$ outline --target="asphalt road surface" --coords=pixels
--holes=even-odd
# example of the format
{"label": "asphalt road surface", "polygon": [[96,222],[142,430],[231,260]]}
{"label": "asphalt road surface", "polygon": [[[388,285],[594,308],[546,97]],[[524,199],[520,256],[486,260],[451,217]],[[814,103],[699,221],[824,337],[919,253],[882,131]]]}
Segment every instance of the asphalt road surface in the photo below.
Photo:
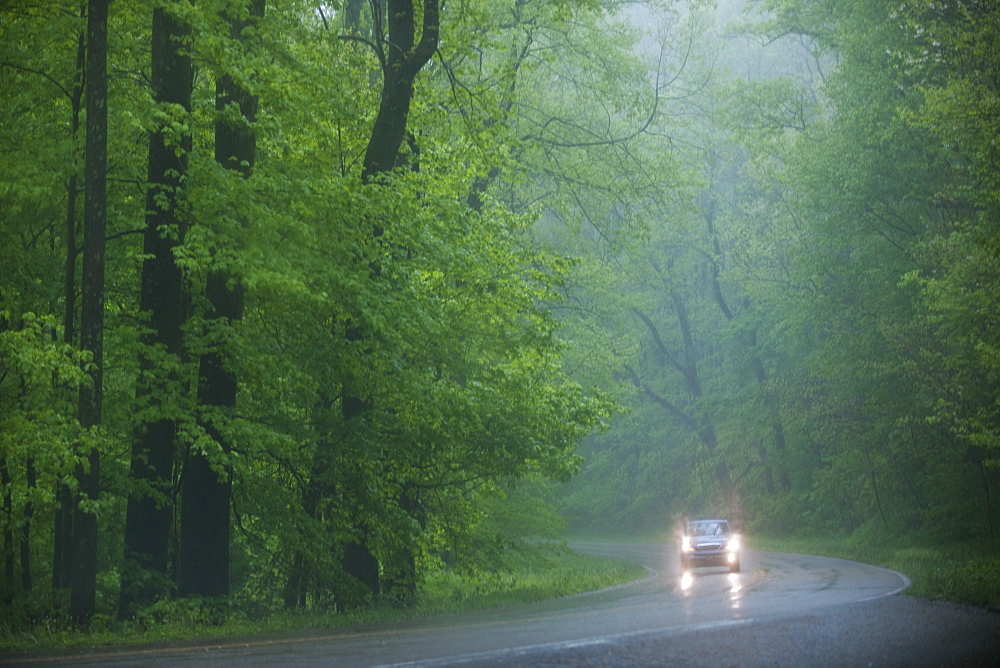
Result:
{"label": "asphalt road surface", "polygon": [[730,574],[726,568],[700,568],[686,575],[681,573],[674,545],[623,545],[575,543],[577,551],[628,558],[648,568],[647,577],[620,587],[555,600],[480,612],[317,632],[212,640],[209,644],[123,649],[94,649],[67,653],[0,657],[0,663],[40,665],[246,666],[251,665],[414,666],[652,666],[661,665],[766,666],[1000,665],[1000,613],[900,596],[909,582],[899,573],[854,562],[811,556],[743,550],[741,574]]}

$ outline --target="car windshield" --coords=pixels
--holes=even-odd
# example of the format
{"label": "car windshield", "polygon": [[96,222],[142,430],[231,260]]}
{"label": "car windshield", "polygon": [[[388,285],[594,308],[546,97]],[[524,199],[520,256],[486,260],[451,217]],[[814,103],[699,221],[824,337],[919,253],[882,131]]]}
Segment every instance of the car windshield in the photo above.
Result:
{"label": "car windshield", "polygon": [[723,536],[729,533],[728,523],[724,521],[711,521],[709,522],[692,522],[688,524],[688,536]]}

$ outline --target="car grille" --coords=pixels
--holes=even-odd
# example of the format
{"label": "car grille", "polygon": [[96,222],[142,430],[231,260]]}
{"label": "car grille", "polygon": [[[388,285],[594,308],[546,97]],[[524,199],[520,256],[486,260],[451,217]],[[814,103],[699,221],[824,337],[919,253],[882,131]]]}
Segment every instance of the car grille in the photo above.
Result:
{"label": "car grille", "polygon": [[723,544],[715,543],[703,543],[695,546],[695,551],[718,551],[723,549]]}

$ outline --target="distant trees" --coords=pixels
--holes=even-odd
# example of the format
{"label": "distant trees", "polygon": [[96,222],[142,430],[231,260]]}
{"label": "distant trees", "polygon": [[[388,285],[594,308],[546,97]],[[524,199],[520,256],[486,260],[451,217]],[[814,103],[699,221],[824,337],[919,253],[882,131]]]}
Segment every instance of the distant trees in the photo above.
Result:
{"label": "distant trees", "polygon": [[[996,248],[995,151],[985,138],[996,132],[996,117],[986,109],[995,95],[994,67],[982,56],[995,42],[997,11],[980,3],[812,3],[772,0],[749,4],[760,14],[746,16],[766,48],[750,49],[747,42],[725,42],[740,55],[716,54],[715,63],[738,62],[740,78],[704,77],[693,121],[674,120],[662,131],[685,140],[688,165],[706,165],[687,177],[704,185],[686,195],[697,206],[672,210],[668,224],[647,217],[649,230],[666,241],[643,255],[624,245],[609,260],[616,267],[628,266],[637,279],[618,278],[611,294],[650,295],[640,304],[603,307],[619,338],[633,336],[639,362],[621,368],[637,389],[632,417],[584,449],[594,462],[570,488],[566,508],[582,518],[602,516],[589,502],[619,509],[614,522],[663,521],[663,513],[725,512],[771,530],[823,529],[851,533],[896,531],[939,538],[995,535],[997,477],[993,403],[991,275]],[[582,496],[599,484],[606,489],[650,466],[661,474],[624,493],[635,499],[629,506]],[[719,447],[696,448],[677,431],[693,424],[683,405],[697,406],[697,419],[714,421]],[[702,472],[721,464],[733,470],[734,498],[721,499]],[[692,358],[699,374],[700,393],[690,385]],[[693,52],[687,74],[697,77],[699,56]],[[650,271],[633,270],[648,254]],[[621,459],[603,452],[620,447]]]}
{"label": "distant trees", "polygon": [[[992,430],[973,397],[990,396],[988,360],[968,357],[971,348],[989,349],[982,327],[989,327],[990,311],[964,301],[975,289],[956,286],[942,299],[941,278],[968,261],[987,268],[996,232],[988,179],[977,176],[995,172],[996,154],[968,148],[983,135],[951,116],[948,132],[934,131],[938,91],[975,78],[989,65],[973,56],[993,39],[982,32],[984,25],[996,26],[997,12],[972,1],[942,7],[930,2],[891,8],[875,2],[834,7],[829,14],[808,19],[801,11],[795,24],[784,23],[795,3],[772,3],[777,23],[770,29],[808,34],[819,52],[837,53],[839,61],[821,88],[830,101],[830,116],[809,126],[787,151],[787,166],[774,182],[805,232],[787,252],[801,258],[792,276],[803,289],[785,308],[801,311],[813,326],[799,330],[816,341],[806,367],[811,373],[789,389],[803,397],[819,392],[828,408],[811,419],[850,429],[851,437],[817,444],[824,472],[816,477],[814,491],[827,499],[820,517],[843,528],[889,525],[942,536],[992,535],[996,527],[990,500],[998,483],[988,439],[975,436]],[[959,104],[973,117],[983,118],[976,94]],[[945,248],[961,240],[967,252],[962,261]],[[961,416],[967,410],[978,415],[971,430]],[[994,85],[981,79],[971,86],[982,93]],[[969,48],[952,51],[953,39]]]}

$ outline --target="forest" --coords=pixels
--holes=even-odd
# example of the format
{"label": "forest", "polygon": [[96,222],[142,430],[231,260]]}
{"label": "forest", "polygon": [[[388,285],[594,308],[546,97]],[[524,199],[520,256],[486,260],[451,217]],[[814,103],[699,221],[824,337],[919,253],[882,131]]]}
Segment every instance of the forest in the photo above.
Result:
{"label": "forest", "polygon": [[0,4],[0,501],[0,622],[9,630],[49,617],[85,627],[96,615],[128,621],[166,600],[195,599],[259,610],[346,610],[378,599],[409,600],[434,570],[474,576],[504,568],[505,555],[574,531],[608,534],[663,532],[687,514],[723,514],[748,532],[997,542],[1000,474],[1000,7],[988,0],[8,0]]}

